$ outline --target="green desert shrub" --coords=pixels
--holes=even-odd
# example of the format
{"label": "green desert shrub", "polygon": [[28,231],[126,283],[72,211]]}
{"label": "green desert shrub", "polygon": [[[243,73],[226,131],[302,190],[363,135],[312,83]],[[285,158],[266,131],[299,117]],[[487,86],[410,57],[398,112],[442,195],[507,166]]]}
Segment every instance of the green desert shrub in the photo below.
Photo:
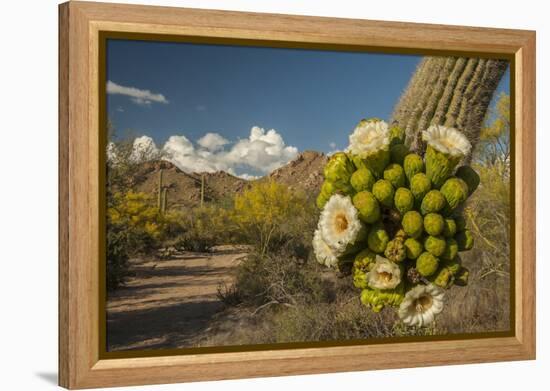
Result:
{"label": "green desert shrub", "polygon": [[302,258],[300,253],[293,245],[288,245],[263,255],[256,253],[249,254],[238,266],[234,288],[243,304],[256,308],[267,303],[284,306],[295,305],[299,303],[312,303],[325,301],[329,293],[318,272],[319,268],[316,262]]}
{"label": "green desert shrub", "polygon": [[214,205],[206,205],[188,209],[182,219],[182,224],[185,226],[183,234],[179,235],[174,246],[182,250],[198,252],[209,252],[215,246],[236,241],[237,235],[236,227],[231,220],[231,211]]}

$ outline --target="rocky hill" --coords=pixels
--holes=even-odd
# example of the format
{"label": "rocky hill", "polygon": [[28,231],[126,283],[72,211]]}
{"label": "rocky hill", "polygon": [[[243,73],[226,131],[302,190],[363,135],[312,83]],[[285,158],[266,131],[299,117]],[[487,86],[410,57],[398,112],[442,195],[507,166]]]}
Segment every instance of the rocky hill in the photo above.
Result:
{"label": "rocky hill", "polygon": [[[162,169],[162,184],[167,190],[167,204],[168,208],[177,207],[192,207],[200,204],[201,194],[201,187],[204,179],[204,202],[230,203],[235,193],[240,193],[253,182],[232,175],[222,171],[211,173],[187,173],[181,170],[171,163],[166,161],[144,162],[137,172],[134,181],[136,190],[151,194],[158,195],[160,169]],[[274,171],[267,176],[257,180],[264,180],[268,178],[294,189],[301,189],[309,192],[317,192],[323,180],[322,169],[327,159],[326,155],[312,151],[305,151],[286,165]]]}
{"label": "rocky hill", "polygon": [[308,191],[318,191],[323,181],[323,168],[327,161],[327,157],[325,154],[313,151],[304,151],[293,160],[286,165],[279,168],[272,172],[268,177],[279,183],[285,184],[291,188],[299,188]]}

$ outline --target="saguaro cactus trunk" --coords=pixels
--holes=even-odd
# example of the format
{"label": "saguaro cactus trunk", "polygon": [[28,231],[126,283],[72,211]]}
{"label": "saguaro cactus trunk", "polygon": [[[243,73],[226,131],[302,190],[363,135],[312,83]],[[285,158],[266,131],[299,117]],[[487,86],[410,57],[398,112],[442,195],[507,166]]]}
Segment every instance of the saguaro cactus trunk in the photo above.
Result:
{"label": "saguaro cactus trunk", "polygon": [[160,167],[158,176],[157,195],[157,206],[160,212],[161,210],[162,212],[163,194],[163,169],[161,168]]}
{"label": "saguaro cactus trunk", "polygon": [[200,199],[200,203],[201,209],[204,205],[204,201],[205,183],[205,175],[203,174],[201,174],[201,186]]}
{"label": "saguaro cactus trunk", "polygon": [[394,110],[392,121],[406,131],[406,142],[410,145],[412,150],[423,152],[424,146],[421,137],[421,132],[431,125],[443,125],[457,128],[465,134],[474,146],[479,139],[480,130],[492,97],[508,65],[508,61],[495,59],[447,57],[426,57],[420,63]]}

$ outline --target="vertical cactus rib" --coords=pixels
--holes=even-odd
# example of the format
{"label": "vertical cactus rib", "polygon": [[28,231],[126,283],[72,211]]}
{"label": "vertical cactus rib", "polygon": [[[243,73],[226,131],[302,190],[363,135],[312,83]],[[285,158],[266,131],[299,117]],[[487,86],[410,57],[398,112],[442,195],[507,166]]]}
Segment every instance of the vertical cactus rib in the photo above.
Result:
{"label": "vertical cactus rib", "polygon": [[400,100],[394,109],[392,116],[393,120],[393,124],[400,126],[401,128],[405,128],[407,119],[410,113],[410,108],[412,105],[412,100],[417,93],[420,87],[420,81],[423,77],[422,73],[429,69],[423,65],[428,61],[428,57],[424,57],[418,65],[409,82]]}
{"label": "vertical cactus rib", "polygon": [[474,145],[478,142],[481,128],[494,91],[497,87],[499,81],[506,70],[507,66],[507,61],[497,60],[489,60],[486,64],[484,73],[474,95],[469,103],[470,107],[468,116],[465,121],[465,124],[462,130]]}
{"label": "vertical cactus rib", "polygon": [[431,125],[435,125],[442,124],[445,119],[446,110],[449,108],[451,100],[456,87],[460,77],[461,76],[468,61],[466,58],[458,58],[455,63],[455,65],[449,78],[446,85],[440,100],[439,101],[433,117],[430,123]]}
{"label": "vertical cactus rib", "polygon": [[463,72],[458,81],[451,101],[446,115],[444,125],[447,126],[452,127],[456,126],[457,118],[459,114],[464,95],[464,94],[477,67],[480,59],[474,58],[469,58]]}
{"label": "vertical cactus rib", "polygon": [[414,149],[421,149],[422,147],[421,132],[428,127],[433,117],[440,98],[444,91],[446,85],[457,60],[456,57],[448,57],[440,73],[431,95],[426,104],[418,122],[417,129],[417,147]]}
{"label": "vertical cactus rib", "polygon": [[421,140],[418,139],[418,124],[421,114],[428,103],[430,97],[446,59],[442,57],[431,57],[426,66],[430,72],[423,72],[426,76],[420,81],[422,87],[420,96],[417,97],[414,108],[409,116],[409,118],[405,129],[406,139],[410,145],[412,150],[416,150],[420,145]]}
{"label": "vertical cactus rib", "polygon": [[468,85],[464,93],[464,98],[462,99],[459,113],[456,119],[455,127],[460,130],[464,129],[466,123],[466,119],[468,115],[471,108],[470,104],[472,99],[475,94],[477,88],[483,77],[484,72],[486,71],[487,59],[480,59],[478,64]]}
{"label": "vertical cactus rib", "polygon": [[425,57],[420,63],[400,99],[395,107],[391,121],[405,130],[406,136],[406,143],[415,151],[421,152],[424,148],[420,133],[430,125],[438,124],[457,128],[465,133],[473,146],[477,143],[482,123],[493,95],[508,65],[508,61],[504,60],[471,58]]}

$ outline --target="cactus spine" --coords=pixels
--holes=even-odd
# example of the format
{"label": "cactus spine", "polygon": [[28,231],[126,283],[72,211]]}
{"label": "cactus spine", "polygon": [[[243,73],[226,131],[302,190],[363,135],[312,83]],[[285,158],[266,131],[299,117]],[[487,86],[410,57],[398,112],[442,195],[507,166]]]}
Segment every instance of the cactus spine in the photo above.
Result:
{"label": "cactus spine", "polygon": [[431,125],[444,125],[448,127],[455,127],[466,134],[473,146],[477,143],[483,121],[492,97],[500,80],[508,65],[508,61],[504,60],[469,58],[443,57],[426,57],[420,63],[394,110],[392,118],[392,122],[406,130],[406,141],[410,146],[412,151],[422,154],[425,147],[422,141],[421,132]]}

